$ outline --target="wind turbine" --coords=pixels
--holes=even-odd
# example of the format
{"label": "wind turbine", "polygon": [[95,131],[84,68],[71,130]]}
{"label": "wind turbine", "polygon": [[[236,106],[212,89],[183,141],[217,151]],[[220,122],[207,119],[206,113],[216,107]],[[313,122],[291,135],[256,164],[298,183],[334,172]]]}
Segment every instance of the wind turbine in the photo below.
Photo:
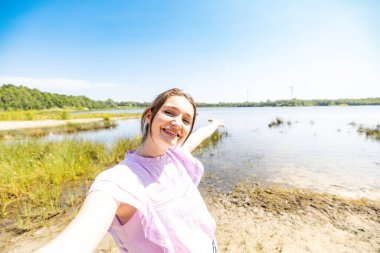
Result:
{"label": "wind turbine", "polygon": [[293,95],[293,86],[288,87],[290,88],[290,99],[292,99]]}

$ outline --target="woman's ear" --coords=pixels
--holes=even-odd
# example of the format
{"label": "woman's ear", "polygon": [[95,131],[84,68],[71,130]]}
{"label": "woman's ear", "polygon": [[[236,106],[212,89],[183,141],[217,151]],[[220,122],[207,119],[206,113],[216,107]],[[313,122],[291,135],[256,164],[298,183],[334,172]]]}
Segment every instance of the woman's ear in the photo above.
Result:
{"label": "woman's ear", "polygon": [[145,117],[144,115],[145,123],[149,124],[151,120],[151,116],[152,114],[150,109],[147,113],[146,111]]}

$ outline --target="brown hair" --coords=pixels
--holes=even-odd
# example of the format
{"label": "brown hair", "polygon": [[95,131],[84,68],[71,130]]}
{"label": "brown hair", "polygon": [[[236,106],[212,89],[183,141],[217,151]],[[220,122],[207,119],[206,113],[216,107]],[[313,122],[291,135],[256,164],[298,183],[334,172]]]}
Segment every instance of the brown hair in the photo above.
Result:
{"label": "brown hair", "polygon": [[191,126],[189,134],[186,138],[182,143],[183,144],[185,143],[191,133],[193,129],[196,116],[196,106],[194,101],[192,97],[191,96],[180,89],[176,88],[172,88],[158,95],[154,101],[145,109],[141,118],[141,129],[143,137],[142,141],[143,143],[146,139],[149,133],[151,136],[151,128],[152,124],[147,123],[145,120],[145,116],[146,116],[148,112],[151,112],[150,122],[154,122],[153,121],[157,113],[166,101],[169,98],[173,96],[182,96],[186,98],[191,104],[193,107],[194,111],[194,115],[193,119],[191,123]]}

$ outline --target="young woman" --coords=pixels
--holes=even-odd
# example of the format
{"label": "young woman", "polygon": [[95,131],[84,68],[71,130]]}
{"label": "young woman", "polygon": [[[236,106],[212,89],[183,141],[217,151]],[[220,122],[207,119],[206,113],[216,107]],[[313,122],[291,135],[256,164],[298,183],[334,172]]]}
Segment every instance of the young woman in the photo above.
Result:
{"label": "young woman", "polygon": [[175,252],[210,253],[217,252],[215,237],[215,223],[208,210],[197,188],[204,171],[202,164],[190,154],[204,139],[211,135],[223,123],[218,120],[211,120],[209,125],[200,128],[191,135],[196,117],[196,106],[191,96],[178,89],[174,88],[160,94],[144,112],[141,121],[143,137],[142,145],[136,150],[128,152],[124,160],[114,167],[99,174],[93,183],[85,200],[78,214],[65,230],[54,240],[38,251],[39,253],[48,252],[92,252],[101,240],[106,232],[110,232],[121,252],[148,253]]}

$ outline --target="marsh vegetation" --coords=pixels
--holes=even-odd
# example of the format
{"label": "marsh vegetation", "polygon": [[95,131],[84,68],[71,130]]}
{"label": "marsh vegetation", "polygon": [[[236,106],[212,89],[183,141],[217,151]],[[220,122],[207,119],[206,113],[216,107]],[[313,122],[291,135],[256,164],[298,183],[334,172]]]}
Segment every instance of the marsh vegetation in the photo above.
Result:
{"label": "marsh vegetation", "polygon": [[375,126],[377,127],[371,128],[367,127],[359,126],[357,130],[359,134],[365,134],[366,137],[369,138],[375,139],[380,141],[380,125]]}
{"label": "marsh vegetation", "polygon": [[141,116],[141,114],[137,113],[84,113],[76,114],[74,109],[69,110],[67,109],[50,109],[48,110],[26,110],[4,111],[0,111],[0,120],[3,121],[26,120],[66,120],[75,119],[98,118],[102,118],[107,119],[116,117],[133,118],[137,118]]}
{"label": "marsh vegetation", "polygon": [[92,122],[84,123],[77,123],[69,122],[64,125],[60,126],[50,127],[23,129],[8,130],[0,131],[0,140],[16,140],[28,138],[35,138],[42,137],[46,136],[50,134],[69,134],[78,132],[89,131],[94,131],[102,129],[111,129],[117,127],[117,122],[113,120],[109,120],[109,118],[106,118],[101,121]]}
{"label": "marsh vegetation", "polygon": [[47,142],[39,140],[33,140],[8,144],[0,142],[0,194],[1,198],[0,207],[0,215],[3,224],[13,220],[14,229],[22,232],[28,230],[32,226],[38,226],[46,220],[55,215],[62,212],[67,208],[82,201],[88,185],[101,171],[121,160],[126,150],[134,149],[140,144],[141,138],[137,137],[119,140],[108,150],[104,144],[85,141],[79,141],[67,140],[59,142]]}
{"label": "marsh vegetation", "polygon": [[211,136],[203,141],[194,151],[195,154],[200,154],[205,150],[203,149],[207,149],[211,147],[216,147],[219,143],[221,141],[229,135],[227,131],[225,130],[223,130],[217,129]]}

